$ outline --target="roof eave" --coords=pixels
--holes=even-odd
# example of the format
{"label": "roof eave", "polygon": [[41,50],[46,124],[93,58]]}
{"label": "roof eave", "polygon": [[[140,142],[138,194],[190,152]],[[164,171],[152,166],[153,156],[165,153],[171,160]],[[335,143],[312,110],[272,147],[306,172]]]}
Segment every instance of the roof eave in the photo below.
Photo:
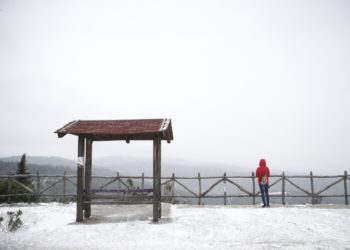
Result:
{"label": "roof eave", "polygon": [[57,131],[54,133],[57,133],[59,139],[60,138],[64,137],[67,133],[59,132],[58,132]]}

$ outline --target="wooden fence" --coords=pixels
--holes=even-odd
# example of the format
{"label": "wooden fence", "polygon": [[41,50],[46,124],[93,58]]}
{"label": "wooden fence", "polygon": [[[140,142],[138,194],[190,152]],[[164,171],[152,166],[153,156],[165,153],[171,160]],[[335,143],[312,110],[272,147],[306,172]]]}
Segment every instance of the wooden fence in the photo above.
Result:
{"label": "wooden fence", "polygon": [[[162,201],[173,202],[181,198],[188,199],[195,199],[197,204],[203,204],[203,199],[209,198],[214,199],[222,199],[223,204],[227,205],[229,199],[247,198],[251,200],[248,204],[257,204],[257,198],[261,196],[254,172],[250,175],[244,176],[228,176],[225,172],[222,176],[204,177],[199,174],[195,177],[178,177],[173,174],[169,177],[162,177]],[[329,176],[313,175],[312,171],[309,175],[286,175],[283,173],[280,175],[272,175],[270,178],[270,190],[277,188],[277,191],[271,192],[270,197],[279,198],[281,204],[286,205],[286,199],[301,198],[308,198],[313,205],[321,202],[323,198],[344,198],[344,204],[348,205],[349,194],[348,193],[347,183],[350,178],[346,170],[343,175],[333,175]],[[0,175],[0,181],[8,184],[8,192],[5,194],[0,194],[0,198],[7,197],[7,202],[11,203],[11,198],[17,196],[26,196],[51,197],[60,197],[64,199],[68,197],[76,199],[76,186],[77,175],[71,175],[41,175],[38,173],[35,175]],[[109,195],[115,193],[120,193],[120,190],[113,189],[107,190],[112,185],[116,185],[124,190],[124,193],[130,191],[144,193],[148,186],[152,186],[152,177],[140,176],[120,176],[118,172],[116,176],[92,176],[93,183],[96,185],[90,188],[99,192],[108,191]],[[343,192],[332,194],[326,194],[326,191],[337,185],[343,185]],[[15,182],[26,192],[20,194],[11,192],[11,183]],[[26,177],[31,179],[34,186],[29,187],[18,181],[18,177]],[[53,194],[48,192],[61,183],[60,192]],[[298,179],[304,179],[303,184],[308,183],[309,187],[305,187],[296,183]],[[320,179],[324,180],[323,186],[317,189],[315,184]],[[287,191],[286,187],[292,187],[299,192],[292,193]],[[47,185],[43,186],[43,179],[49,179],[52,181]],[[129,180],[138,184],[137,187],[131,185]],[[71,185],[69,190],[75,189],[67,193],[67,185]],[[223,188],[221,192],[216,191],[219,187]],[[242,180],[246,183],[242,186]],[[234,195],[233,191],[239,192]],[[184,183],[189,181],[192,184]],[[249,181],[249,187],[246,186]],[[207,182],[205,186],[203,182]]]}
{"label": "wooden fence", "polygon": [[[7,187],[7,194],[0,194],[0,198],[7,197],[7,202],[10,203],[12,202],[12,197],[20,197],[18,196],[30,197],[32,196],[39,197],[39,201],[43,201],[44,197],[60,198],[63,200],[70,197],[75,199],[76,195],[76,183],[77,175],[67,175],[65,171],[63,175],[40,175],[38,171],[36,175],[20,175],[16,174],[0,175],[0,182],[4,182]],[[47,193],[60,183],[62,183],[62,189],[57,193]],[[20,178],[27,178],[31,180],[31,185],[26,185],[17,180]],[[20,193],[15,193],[11,191],[12,187],[14,183],[22,189]],[[67,185],[70,185],[74,186],[74,192],[68,193],[67,190]],[[45,184],[45,179],[50,179],[52,183]]]}

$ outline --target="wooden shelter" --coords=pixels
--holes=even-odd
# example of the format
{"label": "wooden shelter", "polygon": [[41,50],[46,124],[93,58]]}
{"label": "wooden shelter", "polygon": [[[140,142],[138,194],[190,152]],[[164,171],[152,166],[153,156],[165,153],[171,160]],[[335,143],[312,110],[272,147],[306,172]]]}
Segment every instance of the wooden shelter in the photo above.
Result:
{"label": "wooden shelter", "polygon": [[161,141],[166,140],[169,144],[173,137],[171,119],[144,119],[142,120],[76,120],[55,131],[60,139],[67,134],[78,135],[77,192],[77,202],[76,221],[79,222],[83,221],[83,217],[88,218],[91,216],[91,204],[92,202],[90,193],[91,189],[92,155],[92,146],[94,141],[113,141],[124,140],[128,143],[132,140],[153,140],[153,221],[156,223],[161,216]]}

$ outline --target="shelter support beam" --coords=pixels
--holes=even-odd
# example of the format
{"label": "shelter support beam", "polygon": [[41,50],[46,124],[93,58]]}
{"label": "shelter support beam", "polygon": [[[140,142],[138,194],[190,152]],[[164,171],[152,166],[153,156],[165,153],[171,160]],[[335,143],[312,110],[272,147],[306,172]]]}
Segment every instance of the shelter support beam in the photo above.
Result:
{"label": "shelter support beam", "polygon": [[76,222],[82,222],[83,220],[83,198],[84,178],[84,165],[85,145],[85,138],[81,136],[79,136],[78,141],[78,154],[77,175],[77,201],[76,218]]}
{"label": "shelter support beam", "polygon": [[86,153],[85,172],[85,192],[84,199],[86,202],[85,206],[84,207],[84,216],[85,218],[89,218],[91,215],[91,186],[92,166],[92,146],[93,142],[91,139],[87,139],[86,142]]}
{"label": "shelter support beam", "polygon": [[161,218],[161,142],[160,137],[157,137],[157,138],[153,140],[153,197],[153,222],[158,222],[159,218]]}

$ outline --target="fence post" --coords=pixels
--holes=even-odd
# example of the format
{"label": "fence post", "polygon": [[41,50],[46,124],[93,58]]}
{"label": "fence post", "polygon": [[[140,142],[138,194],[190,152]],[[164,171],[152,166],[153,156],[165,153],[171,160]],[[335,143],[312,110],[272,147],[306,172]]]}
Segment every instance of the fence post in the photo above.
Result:
{"label": "fence post", "polygon": [[174,191],[175,183],[175,175],[176,174],[172,173],[171,186],[172,193],[171,194],[172,196],[171,201],[172,199],[172,204],[176,203],[175,202],[175,197],[174,199],[175,193],[175,189]]}
{"label": "fence post", "polygon": [[285,174],[286,173],[282,172],[282,204],[285,205]]}
{"label": "fence post", "polygon": [[253,189],[252,193],[253,197],[253,205],[257,204],[256,203],[255,196],[256,193],[255,188],[256,190],[255,183],[255,174],[256,173],[252,172],[252,181]]}
{"label": "fence post", "polygon": [[40,178],[39,171],[37,171],[37,192],[38,198],[39,200],[40,190]]}
{"label": "fence post", "polygon": [[312,202],[313,206],[315,204],[314,189],[314,185],[313,174],[311,170],[310,172],[310,178],[311,188]]}
{"label": "fence post", "polygon": [[344,171],[344,190],[345,200],[345,204],[348,205],[348,199],[347,184],[347,171]]}
{"label": "fence post", "polygon": [[227,199],[226,184],[226,173],[224,173],[223,181],[224,187],[224,204],[226,207],[227,203]]}
{"label": "fence post", "polygon": [[11,188],[12,184],[11,186],[12,183],[10,175],[12,173],[9,173],[8,176],[8,183],[7,181],[8,187],[8,195],[9,193],[8,199],[8,203],[11,203],[11,199],[12,187]]}
{"label": "fence post", "polygon": [[118,173],[117,171],[116,176],[118,188],[120,191],[121,187],[121,184],[119,175],[119,171]]}
{"label": "fence post", "polygon": [[66,202],[66,171],[64,171],[63,184],[63,202]]}
{"label": "fence post", "polygon": [[198,205],[201,205],[202,188],[201,181],[201,177],[199,172],[198,174],[198,182],[199,186],[198,197]]}
{"label": "fence post", "polygon": [[142,172],[142,174],[141,181],[142,179],[141,185],[141,189],[144,190],[144,183],[145,181],[144,176],[144,172]]}

